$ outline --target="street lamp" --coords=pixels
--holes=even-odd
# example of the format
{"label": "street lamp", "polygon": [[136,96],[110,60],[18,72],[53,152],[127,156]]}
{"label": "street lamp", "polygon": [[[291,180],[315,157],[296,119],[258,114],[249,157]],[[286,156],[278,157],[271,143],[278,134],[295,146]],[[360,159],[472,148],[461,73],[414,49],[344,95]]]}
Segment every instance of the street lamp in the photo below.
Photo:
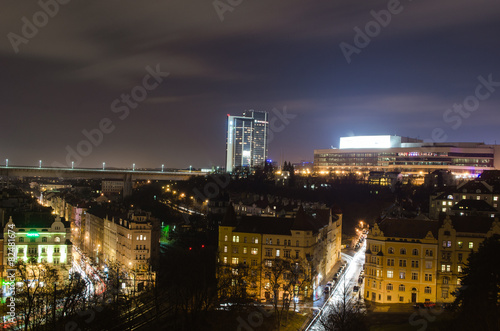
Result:
{"label": "street lamp", "polygon": [[105,170],[105,162],[102,163],[103,167],[103,170]]}
{"label": "street lamp", "polygon": [[6,159],[6,167],[8,167],[8,161],[10,160]]}
{"label": "street lamp", "polygon": [[133,163],[133,171],[135,171],[135,163]]}
{"label": "street lamp", "polygon": [[162,172],[164,172],[164,164],[162,164]]}
{"label": "street lamp", "polygon": [[42,166],[42,160],[39,160],[39,168],[43,167]]}
{"label": "street lamp", "polygon": [[190,173],[192,170],[192,166],[190,164]]}
{"label": "street lamp", "polygon": [[74,168],[74,161],[72,161],[72,166],[71,166],[73,170]]}

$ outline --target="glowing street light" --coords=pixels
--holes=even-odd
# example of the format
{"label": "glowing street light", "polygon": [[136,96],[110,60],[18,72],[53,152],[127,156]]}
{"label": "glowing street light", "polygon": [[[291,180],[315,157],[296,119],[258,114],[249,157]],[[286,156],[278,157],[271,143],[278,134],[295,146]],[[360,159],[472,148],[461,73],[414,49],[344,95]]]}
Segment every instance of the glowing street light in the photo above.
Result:
{"label": "glowing street light", "polygon": [[6,159],[6,167],[8,167],[8,161],[10,160]]}
{"label": "glowing street light", "polygon": [[190,164],[190,173],[192,170],[192,166]]}
{"label": "glowing street light", "polygon": [[135,171],[135,163],[133,163],[133,171]]}
{"label": "glowing street light", "polygon": [[71,168],[74,169],[74,161],[72,161],[72,163]]}
{"label": "glowing street light", "polygon": [[39,160],[39,168],[43,167],[42,166],[42,160]]}
{"label": "glowing street light", "polygon": [[105,162],[102,163],[103,167],[103,170],[105,170]]}
{"label": "glowing street light", "polygon": [[162,172],[164,172],[164,164],[162,164]]}

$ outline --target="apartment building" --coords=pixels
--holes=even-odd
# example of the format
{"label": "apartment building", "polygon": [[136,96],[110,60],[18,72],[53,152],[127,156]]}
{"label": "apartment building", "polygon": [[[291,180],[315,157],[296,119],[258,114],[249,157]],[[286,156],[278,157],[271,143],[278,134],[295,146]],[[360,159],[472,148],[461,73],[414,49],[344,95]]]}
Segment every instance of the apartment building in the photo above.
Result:
{"label": "apartment building", "polygon": [[433,219],[438,219],[440,214],[467,216],[483,216],[496,217],[499,213],[500,185],[491,184],[484,180],[476,180],[465,182],[456,187],[451,187],[443,191],[438,192],[430,196],[429,218]]}
{"label": "apartment building", "polygon": [[461,216],[448,216],[442,221],[442,225],[439,230],[438,239],[439,245],[438,254],[437,277],[437,302],[453,302],[455,297],[452,295],[460,285],[460,281],[459,277],[464,269],[469,256],[473,251],[477,251],[481,243],[487,238],[495,234],[500,234],[500,223],[497,218],[493,219],[486,217],[473,216],[469,217]]}
{"label": "apartment building", "polygon": [[407,303],[414,302],[435,301],[436,293],[436,281],[438,246],[438,233],[439,223],[435,221],[428,221],[404,219],[385,219],[379,224],[374,225],[367,237],[364,296],[366,300],[378,303]]}
{"label": "apartment building", "polygon": [[411,303],[428,301],[433,302],[453,302],[455,298],[453,294],[460,285],[460,276],[463,271],[470,253],[477,250],[484,239],[495,234],[500,234],[500,223],[497,218],[474,216],[454,216],[446,215],[438,221],[425,221],[413,219],[386,219],[374,225],[367,237],[364,295],[366,300],[378,303]]}
{"label": "apartment building", "polygon": [[4,239],[3,255],[3,261],[8,261],[8,254],[13,253],[16,261],[20,259],[26,262],[33,259],[39,263],[48,263],[59,268],[61,275],[68,274],[72,264],[72,249],[70,223],[57,216],[57,218],[48,213],[19,213],[10,217],[4,228],[4,238],[11,238],[14,233],[15,247],[14,252],[9,245],[9,240]]}
{"label": "apartment building", "polygon": [[[232,205],[219,228],[219,261],[225,265],[232,265],[235,274],[240,267],[251,269],[254,276],[248,290],[249,294],[265,299],[271,299],[273,295],[269,271],[277,258],[282,259],[300,264],[304,273],[300,275],[302,281],[307,279],[310,285],[306,286],[300,294],[300,300],[312,295],[313,289],[319,282],[322,276],[329,272],[334,265],[340,258],[342,222],[342,215],[339,209],[325,209],[307,213],[300,207],[294,218],[246,216],[236,216]],[[280,290],[278,299],[282,299],[283,291]],[[287,277],[286,273],[280,277]]]}

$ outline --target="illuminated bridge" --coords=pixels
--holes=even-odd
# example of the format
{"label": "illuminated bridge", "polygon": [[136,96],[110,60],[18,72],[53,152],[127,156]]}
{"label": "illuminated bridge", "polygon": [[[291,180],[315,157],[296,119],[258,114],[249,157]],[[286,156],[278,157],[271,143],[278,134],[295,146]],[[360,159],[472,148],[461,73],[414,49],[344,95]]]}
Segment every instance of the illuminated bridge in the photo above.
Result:
{"label": "illuminated bridge", "polygon": [[116,179],[139,180],[186,180],[192,176],[204,176],[208,172],[182,170],[172,171],[151,170],[113,169],[77,168],[36,167],[18,166],[0,166],[0,177],[3,179],[27,177],[53,178],[66,179]]}

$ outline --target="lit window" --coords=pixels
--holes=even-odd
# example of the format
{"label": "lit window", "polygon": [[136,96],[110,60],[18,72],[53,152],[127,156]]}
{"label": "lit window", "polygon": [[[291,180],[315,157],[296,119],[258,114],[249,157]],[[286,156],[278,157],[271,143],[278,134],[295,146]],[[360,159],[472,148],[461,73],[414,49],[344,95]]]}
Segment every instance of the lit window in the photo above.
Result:
{"label": "lit window", "polygon": [[239,258],[235,257],[233,257],[232,260],[232,264],[238,264],[239,262]]}
{"label": "lit window", "polygon": [[461,273],[462,273],[462,266],[459,265],[458,268],[458,272]]}
{"label": "lit window", "polygon": [[223,259],[223,263],[226,264],[227,264],[228,257],[226,256],[224,256]]}
{"label": "lit window", "polygon": [[56,242],[60,242],[60,237],[55,237],[54,241]]}
{"label": "lit window", "polygon": [[470,248],[468,249],[473,249],[474,243],[473,242],[469,242],[468,247]]}
{"label": "lit window", "polygon": [[442,205],[445,206],[446,206],[446,201],[442,201]]}
{"label": "lit window", "polygon": [[243,250],[243,254],[247,254],[247,247],[244,247]]}
{"label": "lit window", "polygon": [[394,271],[390,270],[388,270],[387,273],[387,278],[393,278],[393,275]]}
{"label": "lit window", "polygon": [[399,275],[399,279],[405,279],[405,277],[406,273],[404,271],[400,271]]}
{"label": "lit window", "polygon": [[227,253],[228,249],[228,247],[229,246],[225,245],[223,251],[225,253]]}
{"label": "lit window", "polygon": [[227,242],[228,240],[228,235],[225,235],[224,237],[224,241]]}
{"label": "lit window", "polygon": [[276,249],[276,257],[279,257],[280,255],[280,249]]}

